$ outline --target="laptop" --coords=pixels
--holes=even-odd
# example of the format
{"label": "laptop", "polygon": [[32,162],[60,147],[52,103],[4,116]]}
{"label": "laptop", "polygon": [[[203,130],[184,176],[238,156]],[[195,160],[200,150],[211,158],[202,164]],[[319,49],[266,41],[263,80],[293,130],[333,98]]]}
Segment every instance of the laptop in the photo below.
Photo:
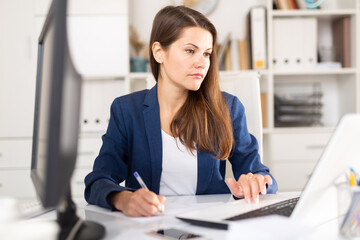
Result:
{"label": "laptop", "polygon": [[[176,215],[177,218],[193,224],[222,229],[227,229],[229,223],[233,222],[233,219],[242,214],[250,213],[250,215],[263,209],[267,206],[288,204],[290,200],[295,206],[287,216],[309,226],[316,226],[327,221],[338,217],[337,204],[336,184],[346,181],[345,173],[351,166],[356,169],[360,169],[360,114],[348,114],[342,118],[326,147],[302,193],[300,197],[293,194],[283,193],[260,195],[260,200],[259,204],[248,204],[243,200],[233,201],[207,208],[184,213]],[[289,169],[289,171],[294,171],[294,169]]]}

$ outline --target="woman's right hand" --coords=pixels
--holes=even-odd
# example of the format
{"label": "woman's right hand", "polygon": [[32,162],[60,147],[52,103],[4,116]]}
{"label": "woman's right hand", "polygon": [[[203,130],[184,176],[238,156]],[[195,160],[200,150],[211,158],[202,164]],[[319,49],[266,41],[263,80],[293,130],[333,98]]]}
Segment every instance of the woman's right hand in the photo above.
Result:
{"label": "woman's right hand", "polygon": [[115,192],[111,195],[109,200],[113,206],[117,209],[121,211],[126,215],[132,217],[140,217],[145,216],[147,217],[152,216],[159,212],[164,212],[164,206],[166,198],[163,196],[158,195],[148,190],[142,188],[134,192],[128,191]]}

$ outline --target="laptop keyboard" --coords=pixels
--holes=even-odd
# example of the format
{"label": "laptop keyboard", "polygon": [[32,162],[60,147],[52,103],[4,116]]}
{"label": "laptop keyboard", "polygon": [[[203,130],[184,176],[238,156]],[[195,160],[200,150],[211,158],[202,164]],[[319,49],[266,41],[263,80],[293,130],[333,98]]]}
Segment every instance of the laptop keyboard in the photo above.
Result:
{"label": "laptop keyboard", "polygon": [[299,197],[295,197],[297,198],[294,198],[283,201],[263,207],[252,211],[248,212],[232,217],[226,219],[224,220],[232,221],[236,221],[244,219],[258,217],[270,215],[275,214],[289,217],[295,207],[295,206],[299,199]]}
{"label": "laptop keyboard", "polygon": [[51,209],[44,209],[42,206],[41,202],[38,200],[27,200],[23,201],[19,201],[17,205],[18,210],[19,212],[19,216],[26,219],[35,217],[43,214],[52,210],[54,209],[49,208]]}

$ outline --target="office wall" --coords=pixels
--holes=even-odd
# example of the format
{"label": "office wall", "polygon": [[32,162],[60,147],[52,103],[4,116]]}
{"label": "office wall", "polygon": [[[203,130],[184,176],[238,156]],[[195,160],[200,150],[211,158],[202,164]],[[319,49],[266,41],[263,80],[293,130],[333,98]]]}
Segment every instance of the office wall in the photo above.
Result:
{"label": "office wall", "polygon": [[[249,1],[243,0],[218,0],[217,5],[214,11],[207,15],[210,20],[211,20],[218,30],[219,40],[220,41],[226,37],[227,33],[231,32],[233,38],[243,38],[245,31],[245,17],[250,7],[257,5],[266,5],[266,0],[253,0]],[[158,10],[167,5],[173,4],[174,0],[131,0],[129,3],[129,21],[137,30],[141,40],[147,42],[149,38],[153,19]],[[223,16],[225,12],[227,16]]]}

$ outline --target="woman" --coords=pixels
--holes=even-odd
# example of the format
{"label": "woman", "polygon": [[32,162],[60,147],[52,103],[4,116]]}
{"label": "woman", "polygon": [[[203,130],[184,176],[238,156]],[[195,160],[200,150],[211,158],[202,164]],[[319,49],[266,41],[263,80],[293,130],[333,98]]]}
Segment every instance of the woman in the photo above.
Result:
{"label": "woman", "polygon": [[[182,6],[168,6],[159,11],[154,20],[150,41],[150,65],[157,84],[150,90],[145,90],[116,98],[111,107],[111,117],[107,131],[103,138],[103,144],[99,154],[95,161],[93,170],[85,179],[86,186],[85,197],[89,203],[120,211],[129,216],[151,216],[164,209],[165,195],[217,194],[231,193],[238,198],[243,198],[247,201],[257,202],[260,194],[273,193],[277,192],[277,185],[268,168],[262,165],[258,152],[258,144],[256,139],[248,133],[243,106],[237,98],[229,94],[219,92],[218,67],[214,50],[217,34],[215,27],[207,18],[198,12]],[[228,187],[224,180],[226,158],[232,163],[233,172],[236,179],[228,179]],[[136,170],[141,175],[149,190],[140,187],[133,174]],[[124,180],[126,187],[118,186]]]}

